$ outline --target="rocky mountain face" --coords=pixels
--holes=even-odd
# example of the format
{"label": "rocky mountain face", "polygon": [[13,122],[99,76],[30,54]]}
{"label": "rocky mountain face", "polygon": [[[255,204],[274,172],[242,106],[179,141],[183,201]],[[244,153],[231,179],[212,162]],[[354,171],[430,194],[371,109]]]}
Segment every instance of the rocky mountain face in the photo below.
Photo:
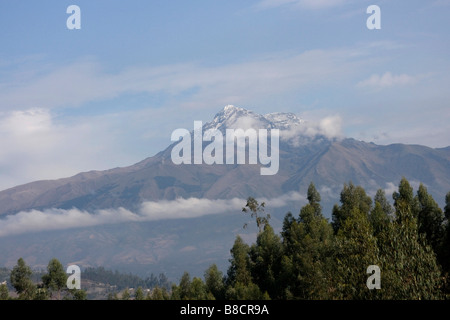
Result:
{"label": "rocky mountain face", "polygon": [[[309,183],[313,180],[322,197],[325,216],[330,216],[332,205],[339,201],[339,193],[344,183],[351,181],[355,184],[363,186],[370,195],[374,195],[378,187],[389,190],[396,186],[403,175],[413,184],[423,182],[437,201],[442,206],[446,192],[450,191],[450,147],[437,149],[416,145],[395,144],[386,146],[349,139],[328,137],[317,131],[308,130],[309,123],[290,113],[274,113],[262,115],[234,106],[226,106],[212,121],[203,125],[203,132],[209,129],[217,129],[224,133],[227,128],[241,128],[280,129],[279,168],[278,174],[265,176],[260,174],[260,164],[226,165],[175,165],[171,159],[171,151],[176,142],[156,155],[128,167],[82,173],[64,179],[32,182],[0,192],[0,218],[34,209],[39,210],[50,208],[70,209],[75,208],[92,213],[96,210],[122,207],[134,211],[145,201],[173,200],[178,198],[225,199],[255,197],[276,198],[293,191],[305,194]],[[0,241],[0,265],[12,266],[21,256],[37,266],[44,266],[53,256],[60,257],[63,262],[76,262],[83,266],[101,265],[144,273],[168,272],[173,276],[181,275],[183,270],[191,268],[191,272],[201,274],[208,265],[214,262],[226,264],[232,243],[237,233],[243,232],[241,217],[231,219],[223,214],[201,218],[151,222],[91,227],[60,231],[3,237]],[[285,210],[298,211],[303,203],[298,203],[296,207],[280,209],[279,222]]]}

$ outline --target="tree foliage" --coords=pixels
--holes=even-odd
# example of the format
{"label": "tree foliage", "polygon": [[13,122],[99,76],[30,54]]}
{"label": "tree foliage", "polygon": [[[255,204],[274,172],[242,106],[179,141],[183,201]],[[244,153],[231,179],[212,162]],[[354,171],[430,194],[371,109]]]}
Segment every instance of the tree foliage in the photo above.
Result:
{"label": "tree foliage", "polygon": [[23,258],[19,258],[16,266],[14,266],[11,272],[10,279],[12,285],[15,289],[19,296],[19,299],[24,299],[29,300],[34,299],[36,286],[31,279],[32,271],[30,267],[26,264]]}
{"label": "tree foliage", "polygon": [[368,215],[370,211],[372,202],[371,198],[367,195],[364,189],[360,186],[356,186],[351,182],[348,184],[345,183],[340,195],[341,206],[335,205],[333,209],[332,216],[333,221],[332,223],[335,234],[341,228],[343,223],[354,211],[356,209],[363,214]]}
{"label": "tree foliage", "polygon": [[63,266],[58,259],[54,258],[48,263],[47,270],[47,274],[44,274],[42,277],[43,284],[45,289],[47,289],[51,297],[55,290],[59,301],[61,298],[61,290],[67,287],[66,281],[68,277],[65,271]]}
{"label": "tree foliage", "polygon": [[[257,200],[252,197],[248,197],[245,207],[242,208],[242,212],[246,213],[250,213],[252,218],[255,218],[256,224],[260,233],[261,233],[264,228],[265,225],[268,224],[271,217],[270,214],[266,214],[265,211],[265,204],[263,201],[260,205]],[[244,228],[248,227],[245,223]]]}
{"label": "tree foliage", "polygon": [[[116,279],[121,285],[122,294],[110,293],[107,299],[142,300],[199,300],[224,299],[237,300],[290,299],[391,299],[399,300],[426,299],[441,299],[450,297],[449,273],[450,263],[450,192],[446,195],[444,211],[440,209],[424,185],[420,185],[416,194],[406,178],[402,178],[396,191],[392,194],[393,206],[389,203],[383,190],[378,190],[372,200],[361,186],[356,186],[352,183],[344,184],[340,197],[340,204],[333,207],[331,223],[322,215],[321,197],[313,182],[308,186],[307,202],[300,210],[298,216],[288,213],[284,217],[281,233],[277,234],[269,222],[270,215],[265,213],[265,204],[249,197],[243,211],[255,219],[258,230],[255,243],[249,245],[238,234],[230,251],[229,265],[224,275],[214,263],[203,273],[204,279],[197,277],[192,278],[188,272],[183,273],[178,283],[170,286],[165,276],[151,277],[144,280],[131,275],[123,275],[102,269],[87,269],[85,276],[112,281]],[[49,263],[41,284],[35,284],[31,279],[32,272],[21,257],[11,272],[10,280],[20,299],[45,299],[49,293],[62,291],[67,278],[58,260],[52,259]],[[368,266],[379,266],[381,288],[368,288]],[[69,291],[73,299],[86,299],[86,291]],[[0,299],[10,299],[6,286],[0,287]],[[153,289],[145,296],[142,288],[151,283]],[[126,284],[137,289],[132,296]],[[0,269],[0,275],[4,278],[6,273]]]}
{"label": "tree foliage", "polygon": [[282,234],[283,240],[282,272],[282,281],[286,283],[284,290],[285,298],[310,299],[315,299],[326,298],[328,295],[328,276],[331,266],[330,262],[333,237],[333,231],[331,226],[321,213],[320,200],[320,195],[316,190],[314,184],[311,183],[308,189],[308,197],[309,203],[301,209],[298,219],[294,219],[291,213],[287,214],[284,221]]}
{"label": "tree foliage", "polygon": [[9,291],[6,284],[0,284],[0,300],[9,300],[10,296],[9,298]]}
{"label": "tree foliage", "polygon": [[381,260],[381,267],[383,271],[382,281],[383,285],[382,295],[383,299],[434,299],[441,298],[442,276],[436,259],[436,255],[430,246],[426,244],[424,235],[419,234],[417,221],[412,212],[410,205],[406,202],[399,202],[396,207],[396,218],[379,237]]}

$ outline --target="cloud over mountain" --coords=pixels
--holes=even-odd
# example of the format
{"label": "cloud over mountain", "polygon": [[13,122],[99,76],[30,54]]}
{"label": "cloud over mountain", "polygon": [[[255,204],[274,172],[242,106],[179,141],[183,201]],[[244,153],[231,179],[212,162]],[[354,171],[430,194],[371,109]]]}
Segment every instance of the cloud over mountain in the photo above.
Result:
{"label": "cloud over mountain", "polygon": [[[22,211],[13,215],[8,215],[0,220],[0,237],[53,230],[63,230],[77,228],[89,227],[101,225],[134,222],[157,221],[162,220],[195,218],[208,215],[239,212],[245,206],[246,200],[237,198],[212,200],[195,198],[191,197],[186,199],[180,198],[174,200],[146,201],[141,204],[136,212],[121,207],[119,208],[102,209],[91,212],[74,208],[72,209],[59,209],[53,208],[42,210],[38,210]],[[285,206],[292,202],[305,201],[305,197],[296,192],[289,193],[272,199],[263,198],[259,199],[260,203],[264,201],[269,204],[269,208],[276,208]]]}

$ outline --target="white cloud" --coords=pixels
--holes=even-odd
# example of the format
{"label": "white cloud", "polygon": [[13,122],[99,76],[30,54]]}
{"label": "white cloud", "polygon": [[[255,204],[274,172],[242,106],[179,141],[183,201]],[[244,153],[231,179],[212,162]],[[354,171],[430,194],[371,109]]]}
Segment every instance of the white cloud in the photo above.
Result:
{"label": "white cloud", "polygon": [[295,146],[302,144],[305,137],[308,138],[313,138],[319,135],[324,136],[329,139],[339,138],[343,138],[342,127],[342,118],[338,115],[330,115],[316,121],[303,121],[299,126],[292,127],[288,130],[284,130],[280,131],[280,138],[283,140],[289,141]]}
{"label": "white cloud", "polygon": [[[9,215],[0,219],[0,237],[22,234],[25,233],[88,227],[93,226],[129,222],[154,221],[168,219],[184,219],[200,217],[206,215],[240,212],[243,206],[245,206],[246,200],[237,198],[212,200],[208,199],[190,198],[186,199],[180,198],[175,200],[147,201],[142,203],[139,210],[135,213],[129,210],[123,208],[98,210],[94,212],[90,212],[76,209],[65,210],[61,209],[55,209],[23,211],[13,215]],[[305,197],[296,192],[293,192],[276,198],[268,199],[258,199],[259,202],[266,201],[266,209],[281,207],[288,205],[291,201],[305,201]]]}
{"label": "white cloud", "polygon": [[[314,50],[296,54],[278,54],[253,61],[213,67],[207,67],[197,64],[188,64],[157,67],[130,67],[113,74],[102,71],[101,64],[86,60],[63,67],[36,73],[25,81],[0,84],[0,131],[2,135],[0,142],[0,163],[3,173],[0,189],[9,187],[39,179],[53,179],[75,174],[81,171],[127,165],[139,160],[136,155],[124,151],[130,144],[131,138],[135,145],[149,142],[132,135],[139,125],[142,130],[155,132],[154,126],[160,127],[170,122],[191,106],[197,109],[208,108],[221,103],[228,104],[230,97],[236,97],[243,105],[247,101],[261,100],[291,91],[300,92],[314,86],[322,86],[341,81],[357,69],[349,59],[354,49],[340,50]],[[180,103],[171,102],[173,113],[167,112],[155,124],[155,116],[149,115],[162,112],[151,109],[147,113],[147,122],[123,111],[119,114],[108,114],[102,113],[97,116],[76,117],[68,123],[67,117],[57,118],[60,107],[75,106],[95,100],[107,99],[131,92],[161,93],[176,97],[193,88],[198,88],[190,97],[183,97]],[[160,150],[149,150],[148,156]],[[327,129],[322,124],[317,130]],[[126,146],[120,144],[128,139]]]}
{"label": "white cloud", "polygon": [[419,76],[412,76],[405,74],[394,75],[390,72],[387,72],[382,75],[374,74],[369,77],[369,78],[362,81],[357,84],[358,87],[368,87],[383,88],[387,88],[397,86],[404,86],[414,84],[419,80]]}
{"label": "white cloud", "polygon": [[[360,56],[355,56],[361,49],[350,48],[331,50],[312,50],[297,54],[274,54],[250,61],[212,67],[191,63],[154,67],[148,66],[130,67],[114,73],[105,72],[98,62],[82,60],[59,68],[47,68],[46,73],[40,72],[18,82],[14,81],[0,83],[0,110],[24,110],[34,108],[54,109],[60,107],[73,107],[88,102],[111,99],[127,93],[159,93],[174,97],[181,95],[190,90],[195,89],[186,103],[192,105],[225,105],[231,100],[254,100],[255,96],[268,97],[277,94],[318,85],[322,86],[343,79],[358,70]],[[13,73],[8,78],[16,78]]]}
{"label": "white cloud", "polygon": [[387,181],[386,186],[384,189],[386,196],[387,199],[390,200],[392,199],[392,196],[394,192],[398,191],[398,186],[392,182],[388,182]]}
{"label": "white cloud", "polygon": [[98,117],[81,118],[75,123],[59,123],[56,116],[48,109],[31,108],[31,109],[0,113],[0,165],[2,176],[0,183],[0,189],[11,187],[19,184],[41,179],[54,179],[72,175],[85,170],[106,169],[126,161],[126,154],[119,153],[118,138],[119,132],[117,128],[124,119],[124,114],[120,117],[102,114],[100,122]]}
{"label": "white cloud", "polygon": [[319,133],[329,138],[342,137],[342,121],[341,117],[336,115],[337,116],[330,116],[323,119],[319,122]]}

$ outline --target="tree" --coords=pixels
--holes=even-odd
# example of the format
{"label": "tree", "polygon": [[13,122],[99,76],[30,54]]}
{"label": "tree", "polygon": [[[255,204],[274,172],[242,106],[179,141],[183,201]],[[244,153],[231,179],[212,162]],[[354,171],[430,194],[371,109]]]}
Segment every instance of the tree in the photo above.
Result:
{"label": "tree", "polygon": [[417,192],[417,196],[420,210],[418,215],[418,219],[419,233],[425,234],[426,239],[433,249],[438,255],[440,252],[444,236],[444,215],[442,211],[431,195],[428,192],[426,187],[421,183]]}
{"label": "tree", "polygon": [[394,210],[392,206],[387,199],[385,191],[382,189],[378,189],[375,195],[374,199],[374,203],[379,203],[384,213],[387,217],[392,218],[394,213]]}
{"label": "tree", "polygon": [[448,223],[450,220],[450,193],[449,191],[446,195],[445,200],[446,204],[444,208],[445,216],[447,220]]}
{"label": "tree", "polygon": [[162,288],[161,288],[158,286],[156,286],[148,296],[147,299],[154,300],[169,300],[170,298],[170,297],[167,291],[164,287]]}
{"label": "tree", "polygon": [[237,236],[233,246],[230,252],[231,254],[230,265],[228,269],[226,281],[227,287],[225,294],[225,299],[234,300],[249,299],[247,300],[263,299],[264,296],[257,285],[252,281],[251,268],[251,262],[249,256],[250,247],[245,243],[240,236]]}
{"label": "tree", "polygon": [[248,254],[250,249],[248,245],[244,242],[240,236],[237,236],[235,240],[234,245],[230,251],[232,258],[229,260],[230,264],[227,274],[227,283],[232,286],[238,282],[248,286],[252,281],[250,269],[250,260]]}
{"label": "tree", "polygon": [[190,299],[191,293],[191,284],[190,275],[188,272],[184,272],[184,274],[183,274],[179,284],[179,291],[180,299],[182,300],[186,300]]}
{"label": "tree", "polygon": [[[77,289],[68,289],[68,291],[70,295],[64,297],[65,300],[87,300],[87,293],[85,290]],[[110,300],[118,300],[117,295],[118,294],[115,294],[109,293],[107,299]]]}
{"label": "tree", "polygon": [[398,191],[393,193],[394,205],[396,212],[398,212],[400,208],[409,210],[413,216],[413,217],[417,218],[419,211],[419,205],[417,197],[414,197],[413,193],[413,189],[406,178],[404,176],[400,182],[399,186]]}
{"label": "tree", "polygon": [[[447,275],[447,277],[450,277],[448,273],[450,273],[450,193],[449,191],[446,195],[445,200],[446,204],[444,208],[445,216],[446,223],[445,224],[444,238],[442,247],[441,252],[441,257],[440,262],[441,260],[443,271],[448,274]],[[450,278],[447,280],[450,281]],[[449,290],[450,292],[450,287]]]}
{"label": "tree", "polygon": [[190,276],[188,272],[184,272],[181,278],[179,285],[174,285],[172,288],[172,299],[177,300],[205,300],[214,298],[212,294],[208,294],[207,288],[201,278],[194,277],[191,282]]}
{"label": "tree", "polygon": [[144,293],[142,287],[139,286],[136,291],[134,295],[135,300],[144,300],[145,298]]}
{"label": "tree", "polygon": [[216,264],[212,264],[205,272],[204,275],[206,288],[208,292],[212,294],[216,300],[223,300],[225,297],[225,289],[222,272],[220,271],[219,270]]}
{"label": "tree", "polygon": [[328,292],[331,268],[331,253],[333,234],[333,230],[331,226],[321,213],[320,200],[320,195],[311,182],[308,191],[308,197],[309,203],[301,209],[298,220],[294,219],[291,213],[287,214],[284,219],[282,235],[283,239],[283,250],[281,280],[284,284],[286,298],[305,299],[326,299],[328,296]]}
{"label": "tree", "polygon": [[270,224],[266,224],[263,232],[259,233],[257,239],[256,244],[251,247],[250,254],[252,263],[251,266],[251,272],[253,281],[263,292],[267,291],[270,297],[276,298],[280,298],[283,291],[280,285],[279,279],[282,254],[282,246],[280,238],[275,234],[273,229]]}
{"label": "tree", "polygon": [[335,205],[333,209],[332,216],[332,225],[336,234],[348,216],[349,217],[351,215],[355,208],[361,213],[368,216],[371,208],[372,202],[371,198],[367,196],[365,190],[360,186],[355,186],[351,181],[349,184],[345,184],[341,192],[340,197],[341,206]]}
{"label": "tree", "polygon": [[393,213],[393,208],[386,199],[384,190],[379,189],[376,194],[374,198],[374,202],[375,204],[371,211],[369,216],[369,220],[372,226],[372,228],[376,237],[386,228],[388,223],[389,223]]}
{"label": "tree", "polygon": [[109,292],[107,298],[107,300],[119,300],[117,293],[118,292],[111,293],[113,292]]}
{"label": "tree", "polygon": [[321,197],[318,191],[317,191],[313,182],[311,182],[308,188],[307,195],[307,200],[309,201],[309,205],[313,207],[314,208],[314,212],[317,216],[321,215],[321,204],[320,206]]}
{"label": "tree", "polygon": [[336,269],[333,275],[333,280],[335,284],[335,297],[339,299],[372,299],[377,298],[378,290],[369,290],[366,286],[367,275],[366,272],[367,267],[371,265],[379,265],[379,258],[377,242],[366,213],[361,211],[357,206],[354,206],[348,217],[343,222],[337,233],[336,240],[336,261],[335,265]]}
{"label": "tree", "polygon": [[10,279],[11,284],[19,295],[19,299],[27,299],[29,300],[34,298],[35,290],[36,286],[34,284],[31,279],[32,272],[30,267],[26,265],[25,261],[21,258],[19,258],[16,266],[14,266],[11,272]]}
{"label": "tree", "polygon": [[206,286],[202,280],[201,278],[195,277],[194,277],[191,284],[190,293],[189,299],[194,300],[213,300],[214,298],[212,294],[208,293]]}
{"label": "tree", "polygon": [[52,292],[55,291],[57,292],[57,299],[60,300],[61,298],[61,290],[66,287],[67,283],[67,279],[68,277],[62,265],[58,259],[54,258],[49,261],[47,268],[47,274],[42,276],[42,280],[45,288],[49,291],[50,295],[52,295]]}
{"label": "tree", "polygon": [[126,288],[122,291],[121,298],[121,300],[129,300],[131,296],[130,295],[129,289],[128,287]]}
{"label": "tree", "polygon": [[[250,212],[251,213],[251,217],[256,219],[255,220],[259,231],[259,233],[261,233],[264,227],[264,225],[268,224],[268,223],[270,219],[270,214],[265,214],[264,210],[265,206],[265,204],[263,201],[260,205],[257,200],[250,196],[247,200],[246,206],[242,208],[242,212],[246,213]],[[248,227],[245,223],[244,228]]]}
{"label": "tree", "polygon": [[380,290],[383,299],[393,299],[397,300],[404,299],[408,300],[419,299],[438,299],[442,297],[440,291],[443,284],[439,267],[437,263],[435,254],[430,246],[426,244],[424,235],[419,235],[418,228],[417,219],[412,212],[411,201],[398,200],[396,204],[396,215],[395,219],[379,237],[381,280],[382,290]]}
{"label": "tree", "polygon": [[9,293],[8,288],[6,284],[0,284],[0,300],[9,300]]}
{"label": "tree", "polygon": [[263,294],[257,285],[252,282],[247,285],[237,282],[234,286],[228,287],[225,295],[227,300],[269,300],[270,298],[266,291],[264,294]]}

